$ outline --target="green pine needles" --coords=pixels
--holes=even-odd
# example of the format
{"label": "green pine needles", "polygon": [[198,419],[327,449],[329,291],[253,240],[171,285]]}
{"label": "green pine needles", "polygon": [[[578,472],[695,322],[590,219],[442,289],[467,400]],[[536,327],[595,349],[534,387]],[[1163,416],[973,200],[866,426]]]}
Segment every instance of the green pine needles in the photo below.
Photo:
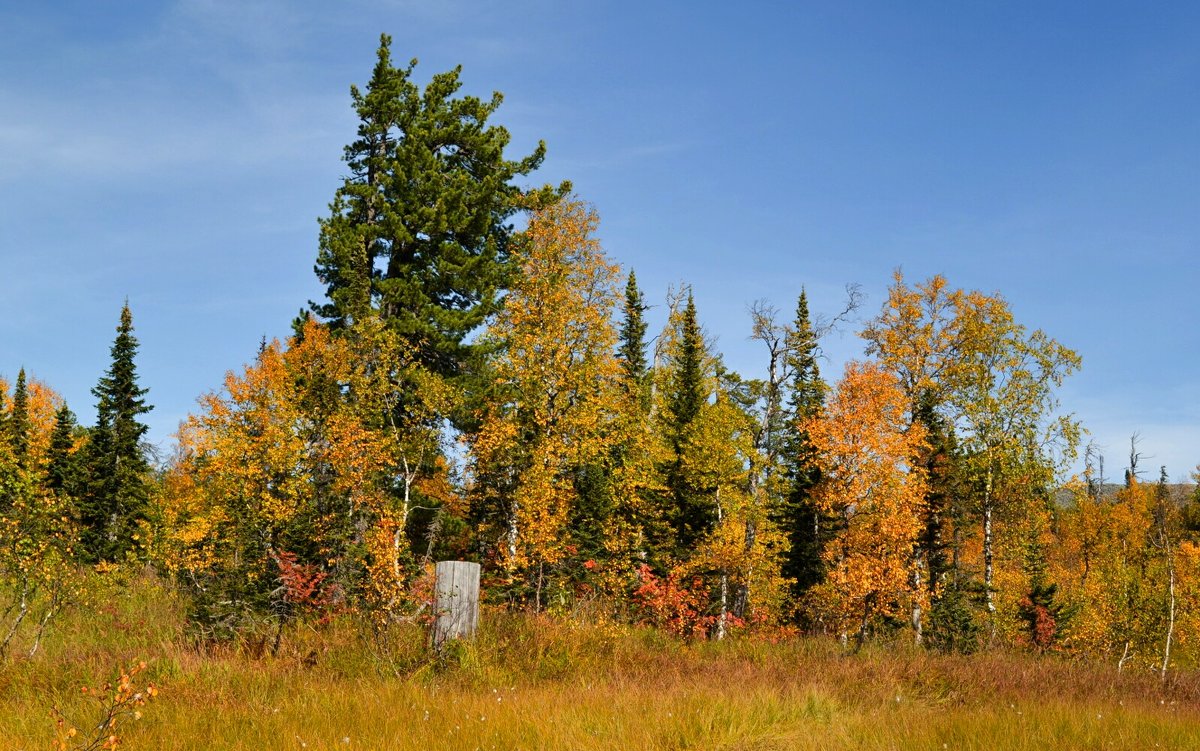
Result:
{"label": "green pine needles", "polygon": [[537,169],[546,154],[543,142],[524,158],[509,161],[503,153],[511,137],[505,128],[487,124],[503,100],[497,91],[488,102],[473,96],[458,97],[460,68],[434,75],[423,91],[411,79],[417,60],[402,68],[392,65],[389,36],[383,34],[372,76],[365,91],[350,87],[359,119],[358,138],[346,147],[344,159],[351,170],[330,205],[330,215],[322,220],[316,274],[327,287],[328,303],[311,303],[313,311],[339,329],[376,314],[415,351],[417,362],[439,375],[453,377],[462,373],[475,350],[463,340],[496,310],[499,292],[508,287],[510,245],[514,230],[509,220],[519,211],[548,205],[570,190],[569,184],[524,191],[512,181]]}
{"label": "green pine needles", "polygon": [[92,391],[97,400],[98,423],[90,432],[86,458],[86,487],[80,500],[83,557],[90,562],[118,561],[131,551],[138,522],[144,518],[149,495],[148,477],[149,467],[141,443],[148,428],[138,419],[153,408],[143,399],[149,390],[139,386],[134,358],[139,344],[133,333],[132,316],[127,302],[122,309],[116,337],[111,348],[112,365]]}

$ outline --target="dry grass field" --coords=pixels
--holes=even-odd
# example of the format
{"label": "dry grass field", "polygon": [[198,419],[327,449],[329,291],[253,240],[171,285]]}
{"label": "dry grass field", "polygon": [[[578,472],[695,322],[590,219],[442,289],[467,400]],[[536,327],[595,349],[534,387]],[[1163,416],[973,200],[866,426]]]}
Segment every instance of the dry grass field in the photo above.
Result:
{"label": "dry grass field", "polygon": [[[55,724],[54,708],[82,730],[64,746],[71,749],[114,734],[120,748],[163,751],[201,749],[646,749],[1200,749],[1200,675],[1175,675],[1164,687],[1152,673],[1117,673],[1113,665],[999,652],[968,656],[941,656],[898,645],[873,645],[857,655],[846,655],[829,639],[739,639],[719,643],[686,643],[645,630],[486,612],[480,638],[437,661],[428,657],[420,630],[398,631],[383,645],[345,623],[290,633],[277,656],[258,655],[254,645],[200,650],[186,637],[179,605],[152,576],[102,589],[93,605],[64,617],[35,658],[12,658],[0,667],[0,749],[50,749],[65,732]],[[90,691],[142,660],[147,668],[130,679],[129,697],[155,686],[157,694],[122,717],[108,735],[88,732],[102,714],[100,703]]]}

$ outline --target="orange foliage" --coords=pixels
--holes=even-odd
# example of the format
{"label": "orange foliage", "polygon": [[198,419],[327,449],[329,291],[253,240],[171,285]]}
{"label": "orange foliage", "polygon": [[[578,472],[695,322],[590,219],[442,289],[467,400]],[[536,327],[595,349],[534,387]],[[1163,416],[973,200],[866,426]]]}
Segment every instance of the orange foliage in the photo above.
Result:
{"label": "orange foliage", "polygon": [[[179,458],[164,482],[162,505],[167,537],[159,549],[163,564],[173,572],[212,570],[231,558],[239,544],[267,545],[271,552],[260,560],[279,559],[283,535],[299,536],[314,543],[319,558],[303,563],[331,567],[358,541],[366,552],[361,564],[370,572],[366,584],[378,605],[394,606],[403,586],[403,521],[407,512],[388,490],[401,454],[399,433],[378,427],[382,415],[361,405],[379,406],[369,393],[375,365],[346,337],[333,337],[327,329],[311,321],[286,350],[276,341],[263,348],[256,362],[239,374],[227,374],[224,392],[208,394],[201,399],[202,412],[188,417],[179,430]],[[248,576],[272,576],[263,568]]]}
{"label": "orange foliage", "polygon": [[921,528],[920,515],[925,494],[925,477],[908,463],[923,444],[925,436],[921,425],[907,423],[908,402],[895,377],[875,364],[850,363],[823,415],[806,423],[805,428],[819,454],[823,477],[814,490],[814,500],[823,512],[835,515],[843,526],[824,553],[828,566],[828,578],[815,592],[816,608],[844,634],[855,627],[863,631],[877,615],[900,617],[925,597],[924,590],[916,584],[914,553]]}
{"label": "orange foliage", "polygon": [[[45,383],[33,377],[28,377],[26,381],[27,399],[27,410],[29,425],[29,441],[30,467],[44,467],[49,449],[51,433],[55,423],[56,413],[64,403],[63,398]],[[13,405],[13,387],[0,377],[0,403],[10,413]]]}

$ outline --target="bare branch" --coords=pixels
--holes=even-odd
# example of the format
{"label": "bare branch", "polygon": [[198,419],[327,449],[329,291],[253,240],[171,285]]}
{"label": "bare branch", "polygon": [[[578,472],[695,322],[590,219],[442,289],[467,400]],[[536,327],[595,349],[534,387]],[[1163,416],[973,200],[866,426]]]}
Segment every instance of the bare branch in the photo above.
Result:
{"label": "bare branch", "polygon": [[831,318],[820,316],[814,318],[813,332],[817,339],[821,339],[836,330],[838,326],[849,321],[851,316],[864,304],[865,296],[859,283],[847,283],[844,288],[846,296],[845,302],[842,310]]}

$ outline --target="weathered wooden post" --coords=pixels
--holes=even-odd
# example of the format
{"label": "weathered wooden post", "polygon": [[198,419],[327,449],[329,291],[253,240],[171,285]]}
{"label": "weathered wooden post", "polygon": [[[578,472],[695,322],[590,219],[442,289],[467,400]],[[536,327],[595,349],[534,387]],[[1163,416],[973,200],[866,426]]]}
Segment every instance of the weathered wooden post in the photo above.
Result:
{"label": "weathered wooden post", "polygon": [[432,639],[433,645],[438,651],[447,640],[462,638],[472,638],[478,625],[478,610],[480,567],[478,563],[459,561],[440,561],[435,566],[435,608]]}

